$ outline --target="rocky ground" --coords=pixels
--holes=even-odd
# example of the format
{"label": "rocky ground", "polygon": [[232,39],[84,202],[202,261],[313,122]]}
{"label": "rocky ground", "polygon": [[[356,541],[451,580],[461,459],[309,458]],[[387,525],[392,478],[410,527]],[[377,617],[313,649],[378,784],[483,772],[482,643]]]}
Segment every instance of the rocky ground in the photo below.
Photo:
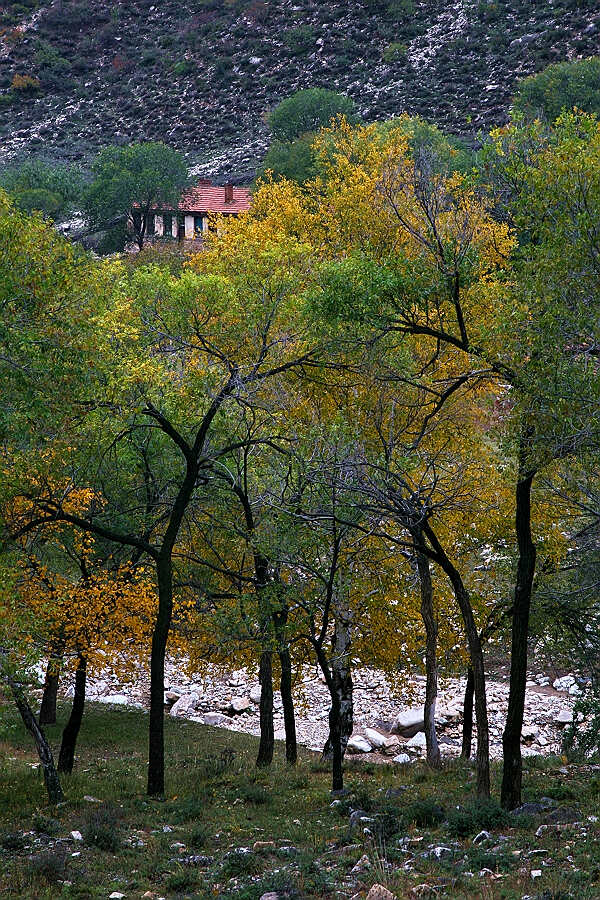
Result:
{"label": "rocky ground", "polygon": [[558,61],[597,54],[600,16],[597,0],[392,0],[228,0],[162,0],[118,0],[28,0],[0,5],[0,163],[31,152],[58,159],[87,161],[102,145],[161,139],[183,152],[199,174],[248,180],[263,155],[269,139],[266,117],[273,105],[302,87],[325,87],[349,94],[366,120],[386,119],[404,112],[420,115],[474,141],[480,131],[502,123],[519,79]]}
{"label": "rocky ground", "polygon": [[[423,677],[418,675],[403,685],[392,685],[382,672],[371,669],[358,669],[354,676],[355,731],[348,749],[354,753],[373,753],[373,759],[390,761],[404,755],[411,759],[418,758],[424,750],[422,711],[425,685]],[[258,704],[260,697],[260,688],[253,674],[241,669],[228,673],[209,665],[205,672],[185,677],[180,664],[172,662],[167,667],[165,701],[171,715],[254,735],[259,734]],[[574,675],[567,675],[550,682],[550,676],[535,672],[528,681],[523,739],[524,755],[551,755],[560,753],[562,732],[572,720],[572,706],[581,689]],[[312,749],[321,749],[328,735],[328,693],[322,678],[314,671],[306,670],[296,686],[297,731],[299,742]],[[442,752],[447,757],[460,754],[464,680],[454,678],[442,680],[437,713],[438,730]],[[89,682],[88,698],[114,704],[148,706],[148,686],[146,673],[142,672],[133,685],[122,684],[114,677],[108,675]],[[501,738],[505,720],[508,695],[508,681],[489,679],[488,698],[492,756],[498,759],[502,754]],[[280,694],[275,692],[275,726],[277,739],[285,738]]]}

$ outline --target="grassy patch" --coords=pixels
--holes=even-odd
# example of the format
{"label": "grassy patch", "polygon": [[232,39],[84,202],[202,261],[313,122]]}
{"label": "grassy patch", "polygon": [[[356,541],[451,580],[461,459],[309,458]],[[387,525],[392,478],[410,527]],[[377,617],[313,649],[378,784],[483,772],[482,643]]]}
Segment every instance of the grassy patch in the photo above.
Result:
{"label": "grassy patch", "polygon": [[[271,770],[255,770],[256,738],[166,717],[167,795],[163,803],[145,797],[147,716],[141,712],[90,704],[84,721],[73,775],[63,779],[67,803],[56,810],[47,807],[42,777],[28,737],[10,705],[0,705],[0,896],[16,900],[105,900],[114,890],[136,899],[148,891],[169,898],[257,900],[269,891],[304,900],[365,893],[372,882],[383,882],[399,898],[409,897],[416,884],[431,884],[441,897],[519,900],[523,895],[572,896],[585,900],[600,896],[600,827],[588,822],[584,832],[547,832],[534,839],[537,822],[515,822],[494,803],[479,805],[473,797],[473,771],[469,765],[456,762],[435,773],[419,763],[402,769],[356,760],[347,765],[346,782],[349,792],[332,805],[329,772],[316,755],[301,750],[299,765],[290,771],[279,744]],[[544,766],[529,766],[525,782],[526,798],[555,794],[567,800],[573,793],[585,816],[596,814],[600,780],[589,768],[570,767],[568,779],[558,771],[564,762],[555,759]],[[47,731],[56,748],[68,710],[61,708],[58,724]],[[490,830],[491,840],[475,847],[471,838],[482,829]],[[353,866],[366,854],[371,866],[360,874],[352,874]],[[543,869],[542,882],[532,890],[531,869]],[[499,770],[494,766],[494,795],[499,795]],[[531,850],[547,850],[543,865]],[[74,840],[72,831],[81,831],[84,841]]]}

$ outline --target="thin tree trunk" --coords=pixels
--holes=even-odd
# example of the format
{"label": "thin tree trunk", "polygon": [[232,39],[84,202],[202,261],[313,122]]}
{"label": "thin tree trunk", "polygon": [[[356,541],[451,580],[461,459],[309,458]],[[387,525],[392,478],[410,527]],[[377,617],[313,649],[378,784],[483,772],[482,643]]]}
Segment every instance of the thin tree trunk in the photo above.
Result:
{"label": "thin tree trunk", "polygon": [[[333,656],[331,664],[331,674],[333,687],[339,706],[339,720],[341,755],[343,760],[346,750],[348,741],[353,731],[353,686],[351,661],[352,613],[347,607],[341,608],[339,603],[335,610],[335,627],[333,641]],[[334,747],[331,731],[323,748],[323,758],[332,760]]]}
{"label": "thin tree trunk", "polygon": [[329,740],[331,744],[332,780],[332,792],[343,790],[343,765],[344,749],[342,741],[341,705],[338,691],[335,685],[332,672],[321,646],[316,641],[313,645],[330,694],[331,702],[329,714]]}
{"label": "thin tree trunk", "polygon": [[279,650],[279,657],[281,669],[281,677],[280,686],[283,710],[286,744],[286,760],[289,765],[295,765],[297,761],[297,743],[294,706],[292,691],[292,670],[291,659],[289,649],[286,647]]}
{"label": "thin tree trunk", "polygon": [[164,678],[166,649],[172,615],[173,595],[171,554],[167,553],[157,558],[158,610],[152,637],[150,668],[149,750],[147,792],[151,796],[164,796],[165,782],[164,719]]}
{"label": "thin tree trunk", "polygon": [[473,719],[474,681],[473,668],[469,666],[467,672],[467,678],[464,697],[463,710],[463,722],[462,739],[461,758],[470,760],[472,747]]}
{"label": "thin tree trunk", "polygon": [[58,763],[58,772],[71,774],[74,762],[75,750],[83,716],[85,702],[87,667],[87,661],[85,655],[80,655],[78,665],[75,674],[75,686],[73,702],[70,717],[63,731]]}
{"label": "thin tree trunk", "polygon": [[438,689],[438,674],[437,651],[438,625],[436,620],[433,599],[433,590],[429,560],[419,549],[420,537],[415,540],[417,568],[420,582],[421,604],[421,613],[426,633],[426,687],[424,709],[424,726],[426,741],[426,753],[427,763],[433,768],[439,769],[442,765],[435,724],[435,714]]}
{"label": "thin tree trunk", "polygon": [[50,656],[47,664],[42,698],[38,720],[40,725],[56,724],[57,697],[59,682],[59,676],[58,667],[60,660],[59,656],[54,654]]}
{"label": "thin tree trunk", "polygon": [[259,680],[261,688],[260,704],[259,708],[260,716],[260,743],[256,763],[257,767],[266,767],[272,764],[274,745],[273,698],[272,663],[272,650],[262,650],[259,667]]}
{"label": "thin tree trunk", "polygon": [[507,717],[503,737],[503,775],[501,793],[502,807],[509,810],[521,805],[522,773],[521,738],[524,713],[528,647],[529,621],[536,561],[536,550],[531,531],[531,492],[534,472],[523,473],[525,449],[522,449],[520,469],[521,473],[516,490],[516,530],[519,554],[513,606],[510,683]]}
{"label": "thin tree trunk", "polygon": [[489,726],[488,721],[484,663],[482,643],[475,621],[469,595],[465,587],[460,574],[446,554],[430,525],[426,524],[423,529],[434,550],[439,564],[450,579],[453,589],[464,623],[474,680],[475,707],[477,724],[477,793],[480,798],[489,798],[490,792]]}
{"label": "thin tree trunk", "polygon": [[39,725],[22,688],[13,678],[8,677],[8,682],[16,704],[24,724],[34,740],[43,771],[45,784],[50,804],[55,805],[64,801],[64,795],[60,783],[60,779],[55,767],[52,752],[44,733]]}

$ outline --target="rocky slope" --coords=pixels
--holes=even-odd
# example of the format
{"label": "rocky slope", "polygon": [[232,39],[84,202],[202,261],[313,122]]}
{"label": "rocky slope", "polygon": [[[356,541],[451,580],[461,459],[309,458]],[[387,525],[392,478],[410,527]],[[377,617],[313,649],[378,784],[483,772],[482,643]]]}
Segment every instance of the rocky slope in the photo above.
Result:
{"label": "rocky slope", "polygon": [[503,120],[517,80],[558,60],[591,55],[599,50],[600,12],[597,0],[315,0],[45,0],[26,0],[0,5],[0,162],[32,152],[69,160],[87,160],[102,144],[159,138],[182,150],[199,172],[244,179],[251,173],[269,140],[265,116],[271,106],[301,87],[324,86],[350,94],[367,120],[387,118],[405,111],[425,116],[449,130],[470,136]]}

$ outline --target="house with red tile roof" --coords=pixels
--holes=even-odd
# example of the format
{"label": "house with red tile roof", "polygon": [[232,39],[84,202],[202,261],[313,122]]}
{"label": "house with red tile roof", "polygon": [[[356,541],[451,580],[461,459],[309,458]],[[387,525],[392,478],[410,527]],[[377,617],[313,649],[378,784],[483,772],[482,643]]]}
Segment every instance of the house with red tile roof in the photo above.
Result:
{"label": "house with red tile roof", "polygon": [[209,220],[211,215],[235,216],[250,209],[251,197],[249,188],[236,186],[229,184],[218,186],[207,180],[200,180],[196,185],[187,189],[182,195],[177,208],[166,208],[154,210],[149,222],[149,237],[165,238],[170,237],[180,240],[190,240],[199,239],[209,229]]}

